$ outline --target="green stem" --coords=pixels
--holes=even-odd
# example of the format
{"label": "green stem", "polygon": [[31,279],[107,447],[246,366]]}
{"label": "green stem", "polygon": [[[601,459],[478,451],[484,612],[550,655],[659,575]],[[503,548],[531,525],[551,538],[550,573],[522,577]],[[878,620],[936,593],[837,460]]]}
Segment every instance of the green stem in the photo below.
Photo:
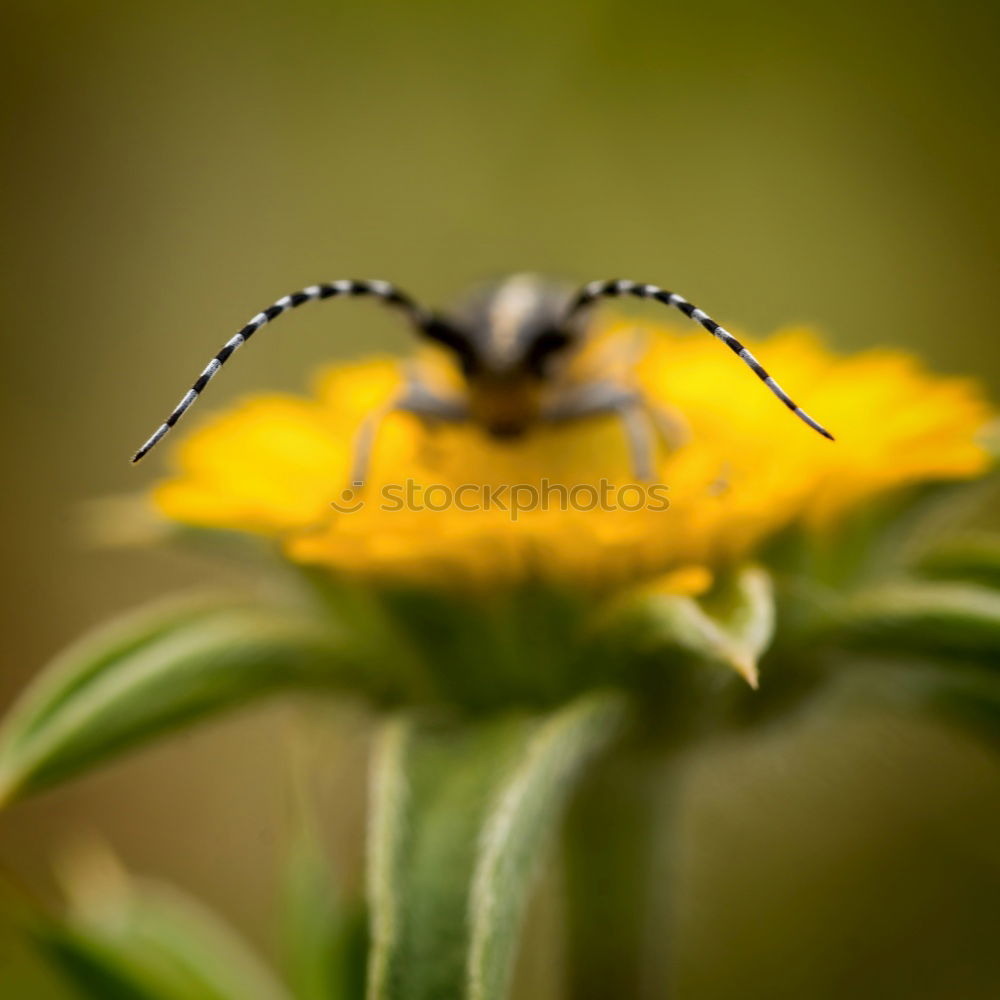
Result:
{"label": "green stem", "polygon": [[565,849],[568,913],[568,1000],[605,1000],[609,997],[661,1000],[670,995],[672,975],[674,892],[676,880],[676,820],[683,759],[679,751],[631,747],[606,760],[591,773],[577,796],[567,824]]}

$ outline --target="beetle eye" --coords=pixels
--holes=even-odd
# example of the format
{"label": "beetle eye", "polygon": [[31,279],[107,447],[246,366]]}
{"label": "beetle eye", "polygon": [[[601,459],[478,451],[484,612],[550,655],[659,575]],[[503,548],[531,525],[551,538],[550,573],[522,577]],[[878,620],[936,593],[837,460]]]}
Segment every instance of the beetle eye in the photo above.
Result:
{"label": "beetle eye", "polygon": [[572,338],[566,331],[556,328],[543,330],[535,336],[525,354],[525,367],[534,374],[543,375],[548,359],[552,356],[570,345]]}
{"label": "beetle eye", "polygon": [[478,370],[479,362],[474,349],[467,335],[462,330],[439,318],[435,317],[424,326],[424,332],[432,339],[436,340],[454,352],[464,375],[469,376]]}

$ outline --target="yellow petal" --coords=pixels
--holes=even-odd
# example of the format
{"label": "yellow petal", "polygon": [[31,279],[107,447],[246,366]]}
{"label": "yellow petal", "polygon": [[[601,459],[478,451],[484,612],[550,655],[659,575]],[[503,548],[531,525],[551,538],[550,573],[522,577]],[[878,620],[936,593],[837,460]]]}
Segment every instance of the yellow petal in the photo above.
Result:
{"label": "yellow petal", "polygon": [[[401,383],[401,364],[388,358],[335,366],[319,374],[313,399],[273,395],[254,398],[205,423],[175,450],[178,473],[156,488],[153,500],[166,516],[189,524],[265,533],[281,539],[290,558],[353,574],[471,582],[546,576],[602,587],[671,573],[679,591],[696,594],[710,583],[713,569],[750,555],[764,540],[795,522],[825,531],[843,514],[882,493],[928,480],[967,478],[983,473],[990,459],[976,436],[992,415],[977,386],[970,380],[933,376],[908,354],[880,349],[842,358],[833,354],[808,330],[790,330],[749,346],[798,403],[833,431],[837,442],[828,442],[793,417],[720,343],[695,331],[649,330],[636,362],[635,324],[615,323],[600,331],[575,361],[571,376],[580,379],[602,371],[632,378],[652,405],[684,424],[686,444],[660,447],[655,475],[670,506],[645,504],[638,510],[583,508],[558,502],[531,510],[476,509],[385,509],[385,489],[438,490],[439,499],[463,487],[561,488],[577,492],[633,484],[623,431],[612,415],[539,428],[516,442],[494,440],[472,425],[430,425],[409,414],[393,414],[380,426],[362,510],[343,514],[330,507],[348,485],[355,434],[365,417],[391,399]],[[418,362],[440,391],[462,392],[462,379],[440,352],[427,351]]]}

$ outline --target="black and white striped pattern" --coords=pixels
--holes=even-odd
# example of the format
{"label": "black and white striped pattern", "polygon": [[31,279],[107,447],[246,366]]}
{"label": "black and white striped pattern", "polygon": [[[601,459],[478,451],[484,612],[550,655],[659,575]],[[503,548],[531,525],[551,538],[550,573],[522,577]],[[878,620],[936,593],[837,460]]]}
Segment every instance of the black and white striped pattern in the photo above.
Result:
{"label": "black and white striped pattern", "polygon": [[676,308],[691,319],[697,322],[726,345],[743,360],[765,385],[799,418],[827,439],[834,440],[833,435],[798,406],[768,373],[747,348],[736,338],[706,314],[682,297],[654,285],[620,279],[616,280],[592,282],[583,287],[571,304],[568,314],[568,318],[603,298],[630,295],[640,298],[648,298]]}
{"label": "black and white striped pattern", "polygon": [[345,279],[327,283],[313,285],[283,297],[255,316],[221,348],[167,418],[133,456],[132,461],[137,462],[159,442],[197,399],[205,387],[234,352],[251,338],[256,331],[281,314],[307,302],[342,296],[371,296],[402,311],[418,330],[434,336],[435,318],[389,282],[374,280],[366,281]]}

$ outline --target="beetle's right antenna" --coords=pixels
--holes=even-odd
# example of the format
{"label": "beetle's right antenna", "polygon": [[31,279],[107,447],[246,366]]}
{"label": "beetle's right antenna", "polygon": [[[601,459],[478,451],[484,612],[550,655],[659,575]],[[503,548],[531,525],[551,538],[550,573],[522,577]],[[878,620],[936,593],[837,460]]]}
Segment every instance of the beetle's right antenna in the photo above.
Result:
{"label": "beetle's right antenna", "polygon": [[245,343],[260,328],[286,311],[311,301],[343,296],[353,297],[371,296],[402,312],[421,335],[434,339],[455,351],[462,358],[470,349],[465,337],[388,282],[376,280],[355,280],[345,279],[328,283],[313,285],[282,298],[255,316],[221,348],[167,418],[133,456],[132,462],[138,462],[161,440],[198,398],[205,387],[234,352]]}

